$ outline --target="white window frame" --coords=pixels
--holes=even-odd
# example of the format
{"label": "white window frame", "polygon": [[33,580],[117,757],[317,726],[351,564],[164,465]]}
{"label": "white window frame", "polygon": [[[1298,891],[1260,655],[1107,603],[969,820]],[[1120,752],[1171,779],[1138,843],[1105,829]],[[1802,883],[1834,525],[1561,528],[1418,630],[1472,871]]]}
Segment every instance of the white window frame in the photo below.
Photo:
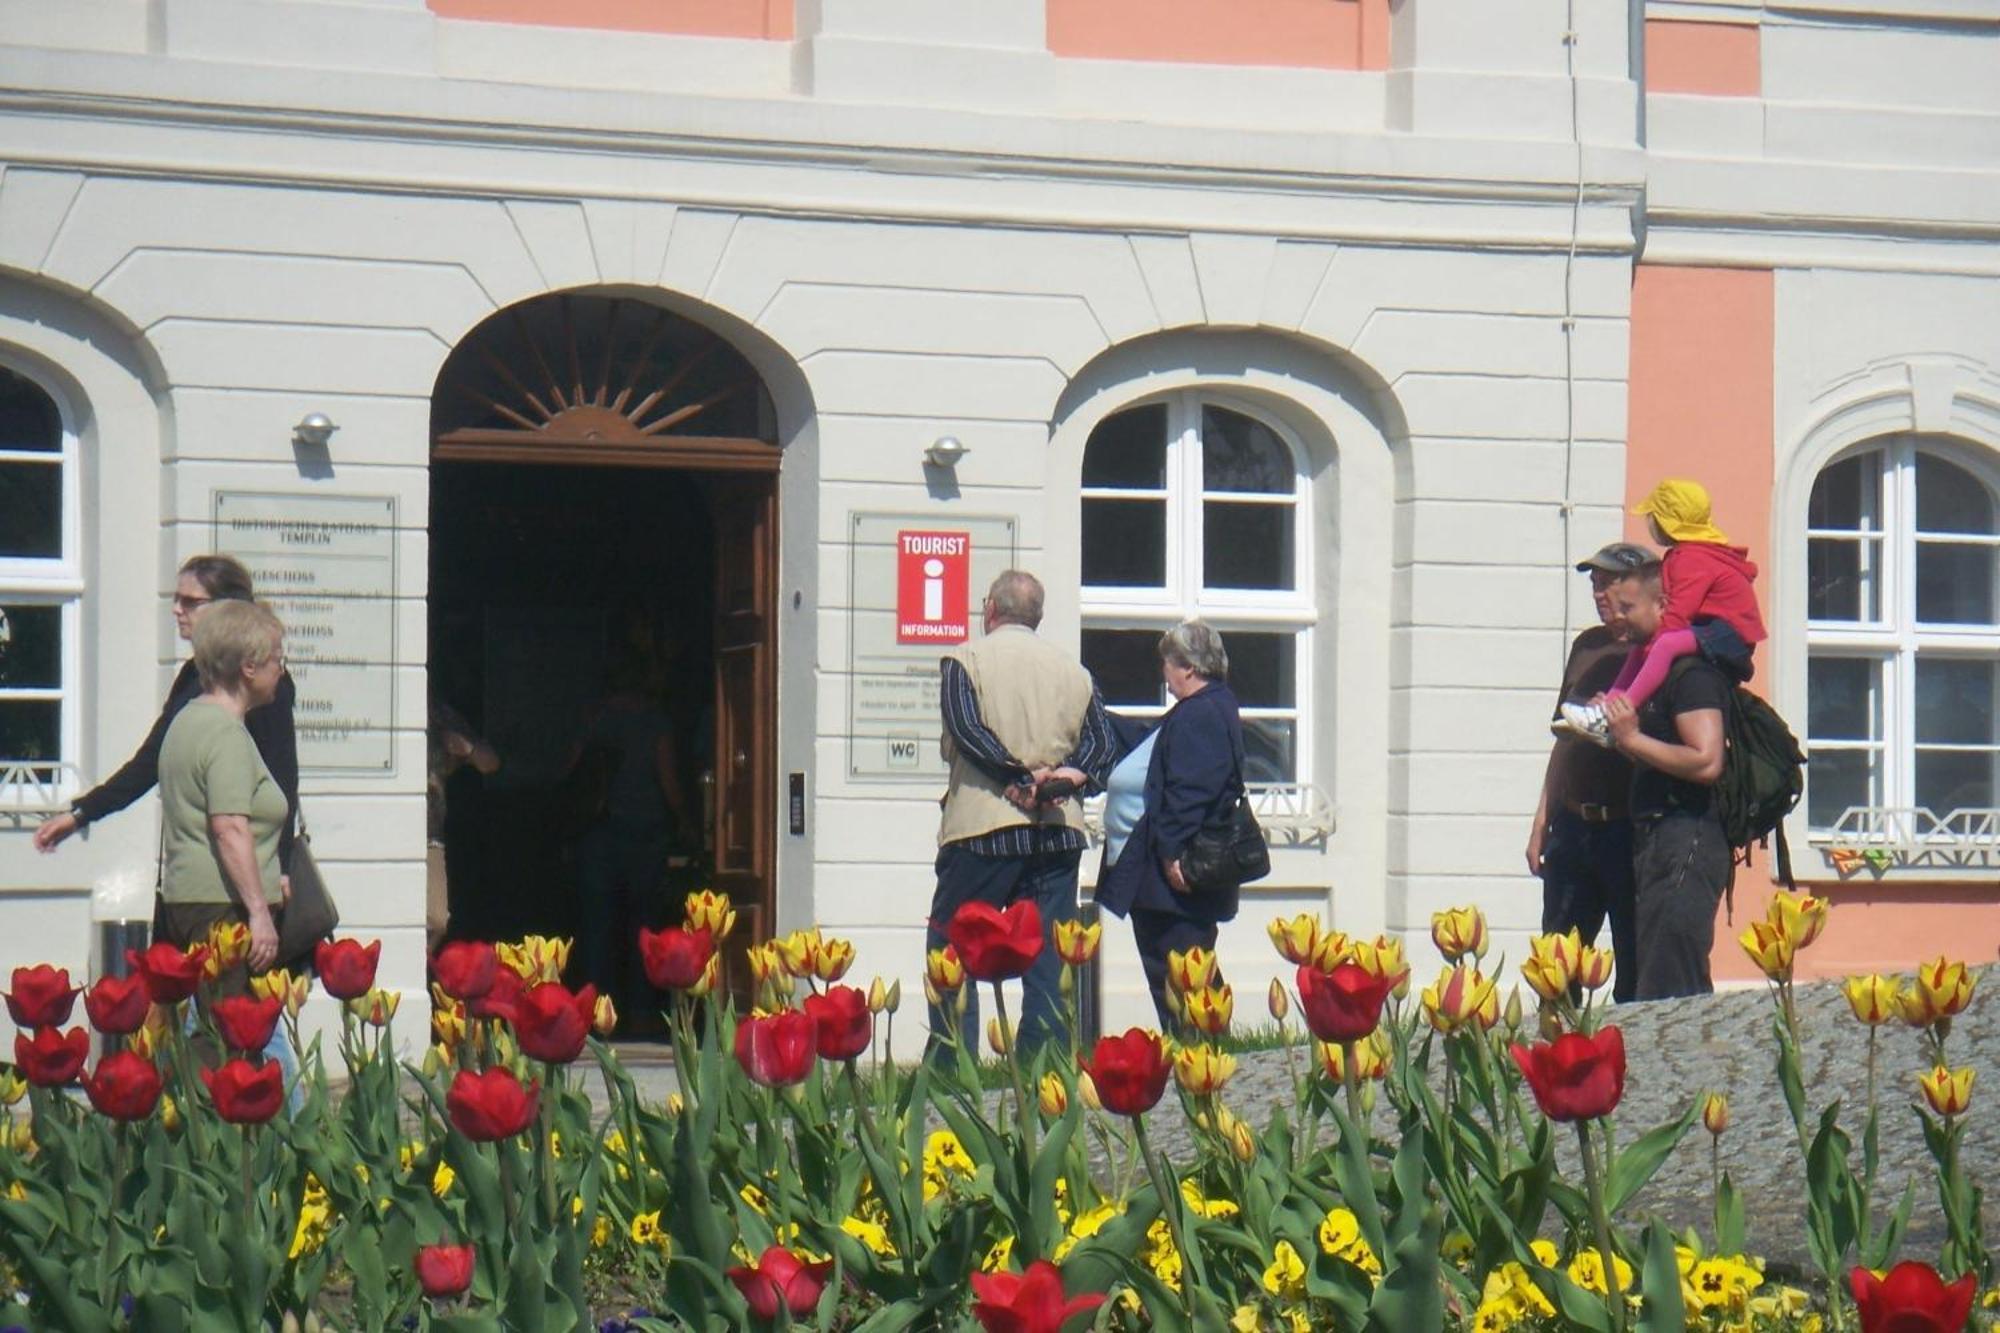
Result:
{"label": "white window frame", "polygon": [[[1242,707],[1243,718],[1285,720],[1293,725],[1295,772],[1287,785],[1304,787],[1314,782],[1313,666],[1319,610],[1314,595],[1313,492],[1307,452],[1297,434],[1253,402],[1215,389],[1194,388],[1125,403],[1097,423],[1129,411],[1164,402],[1168,409],[1165,490],[1165,581],[1163,587],[1082,585],[1079,614],[1083,630],[1161,630],[1197,616],[1227,636],[1232,631],[1290,632],[1294,637],[1295,698],[1291,708]],[[1211,499],[1232,503],[1283,505],[1293,511],[1293,586],[1290,590],[1208,589],[1203,587],[1204,504]],[[1295,487],[1289,496],[1202,490],[1201,410],[1209,404],[1251,418],[1272,432],[1290,453]],[[1079,486],[1079,512],[1090,499],[1161,499],[1160,491]],[[1165,713],[1167,703],[1154,706],[1119,705],[1120,711],[1145,718]]]}
{"label": "white window frame", "polygon": [[47,451],[8,450],[0,440],[0,463],[25,462],[61,468],[61,555],[51,558],[0,556],[0,604],[60,607],[61,669],[57,688],[0,690],[0,698],[55,701],[59,704],[58,757],[26,765],[20,756],[0,754],[0,792],[10,810],[58,808],[82,788],[77,776],[82,744],[82,608],[84,591],[81,446],[72,409],[58,389],[29,367],[0,354],[0,366],[32,383],[54,403],[60,432],[59,462],[53,464]]}
{"label": "white window frame", "polygon": [[[1879,618],[1873,621],[1826,621],[1807,618],[1807,689],[1813,659],[1840,658],[1872,661],[1879,668],[1880,737],[1870,742],[1805,738],[1809,751],[1867,749],[1878,753],[1877,816],[1840,833],[1831,825],[1809,826],[1813,840],[1905,844],[1920,836],[1930,842],[1978,835],[1976,829],[1943,824],[1954,812],[1939,810],[1920,814],[1916,789],[1916,667],[1918,657],[2000,658],[2000,627],[1923,623],[1916,619],[1918,545],[1926,539],[2000,547],[2000,535],[1918,533],[1915,527],[1917,458],[1926,453],[1972,473],[1990,488],[2000,511],[2000,459],[1948,437],[1902,434],[1874,438],[1834,456],[1815,474],[1859,458],[1875,458],[1882,507],[1874,533],[1879,533]],[[1852,532],[1807,527],[1806,539],[1855,537]]]}

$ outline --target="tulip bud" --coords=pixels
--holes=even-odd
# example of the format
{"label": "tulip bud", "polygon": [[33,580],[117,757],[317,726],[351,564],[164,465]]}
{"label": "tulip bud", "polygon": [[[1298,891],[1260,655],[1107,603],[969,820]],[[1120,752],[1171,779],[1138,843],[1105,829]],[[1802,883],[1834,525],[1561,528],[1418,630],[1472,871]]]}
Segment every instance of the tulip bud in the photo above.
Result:
{"label": "tulip bud", "polygon": [[1597,991],[1612,980],[1614,969],[1614,956],[1612,950],[1586,946],[1581,949],[1573,981],[1587,991]]}
{"label": "tulip bud", "polygon": [[1043,1075],[1038,1088],[1038,1099],[1042,1113],[1052,1119],[1061,1117],[1068,1110],[1069,1098],[1068,1090],[1059,1075],[1053,1071]]}
{"label": "tulip bud", "polygon": [[867,994],[867,1007],[871,1015],[879,1016],[885,1010],[887,997],[886,986],[878,975],[872,981]]}
{"label": "tulip bud", "polygon": [[1538,1025],[1542,1041],[1553,1042],[1564,1032],[1560,1015],[1553,1009],[1545,1008],[1540,1011]]}
{"label": "tulip bud", "polygon": [[1077,1096],[1087,1108],[1095,1112],[1102,1112],[1103,1106],[1094,1082],[1087,1071],[1079,1071],[1076,1084]]}
{"label": "tulip bud", "polygon": [[348,1011],[361,1021],[378,1028],[386,1026],[400,1005],[400,992],[373,988],[366,993],[345,1002]]}
{"label": "tulip bud", "polygon": [[900,978],[890,984],[885,997],[883,1007],[884,1011],[893,1015],[899,1010],[901,999],[901,987]]}
{"label": "tulip bud", "polygon": [[1012,1036],[1011,1024],[1004,1025],[998,1017],[989,1017],[986,1027],[986,1037],[989,1048],[995,1055],[1004,1056],[1010,1047]]}
{"label": "tulip bud", "polygon": [[1961,1114],[1968,1108],[1975,1072],[1971,1066],[1953,1070],[1940,1065],[1927,1074],[1917,1075],[1919,1088],[1931,1109],[1940,1116],[1951,1117]]}
{"label": "tulip bud", "polygon": [[595,1034],[604,1038],[611,1038],[617,1027],[619,1018],[613,998],[608,994],[598,995],[593,1008],[592,1027]]}
{"label": "tulip bud", "polygon": [[925,997],[928,1005],[933,1008],[944,1008],[944,997],[940,994],[927,975],[923,983]]}
{"label": "tulip bud", "polygon": [[1079,919],[1065,918],[1055,921],[1052,933],[1056,952],[1063,961],[1073,966],[1081,966],[1092,961],[1098,952],[1102,936],[1102,924],[1094,922],[1087,925]]}
{"label": "tulip bud", "polygon": [[683,1096],[678,1091],[668,1094],[665,1103],[665,1108],[668,1115],[677,1117],[684,1113],[685,1105]]}
{"label": "tulip bud", "polygon": [[[443,1044],[436,1044],[427,1047],[421,1064],[421,1068],[426,1077],[436,1078],[451,1070],[454,1062],[451,1048]],[[434,1014],[434,1027],[436,1018]]]}
{"label": "tulip bud", "polygon": [[297,1316],[288,1311],[281,1322],[280,1327],[280,1333],[303,1333],[302,1326]]}
{"label": "tulip bud", "polygon": [[1509,1032],[1518,1031],[1524,1020],[1524,1009],[1519,986],[1510,988],[1509,996],[1504,1009],[1503,1020]]}
{"label": "tulip bud", "polygon": [[1076,988],[1076,969],[1072,966],[1065,966],[1060,972],[1058,982],[1058,989],[1060,998],[1067,1002],[1074,999]]}
{"label": "tulip bud", "polygon": [[9,1148],[18,1156],[31,1156],[36,1152],[37,1146],[31,1118],[12,1121],[8,1135]]}
{"label": "tulip bud", "polygon": [[163,1126],[169,1133],[176,1132],[181,1128],[182,1120],[177,1104],[171,1096],[163,1095],[161,1101],[161,1113]]}
{"label": "tulip bud", "polygon": [[1377,1100],[1377,1085],[1373,1082],[1368,1082],[1363,1084],[1360,1090],[1360,1099],[1363,1117],[1371,1116]]}
{"label": "tulip bud", "polygon": [[11,1068],[0,1074],[0,1105],[11,1107],[18,1104],[28,1092],[28,1083],[16,1069]]}
{"label": "tulip bud", "polygon": [[1267,993],[1267,1008],[1275,1022],[1282,1024],[1289,1013],[1290,1001],[1289,993],[1280,979],[1274,977],[1270,982]]}
{"label": "tulip bud", "polygon": [[1232,1153],[1239,1162],[1247,1164],[1254,1160],[1257,1154],[1257,1145],[1254,1135],[1247,1124],[1238,1120],[1229,1132],[1228,1139]]}
{"label": "tulip bud", "polygon": [[1729,1104],[1726,1095],[1718,1092],[1709,1092],[1703,1098],[1701,1114],[1704,1126],[1711,1135],[1719,1136],[1727,1129],[1730,1119]]}

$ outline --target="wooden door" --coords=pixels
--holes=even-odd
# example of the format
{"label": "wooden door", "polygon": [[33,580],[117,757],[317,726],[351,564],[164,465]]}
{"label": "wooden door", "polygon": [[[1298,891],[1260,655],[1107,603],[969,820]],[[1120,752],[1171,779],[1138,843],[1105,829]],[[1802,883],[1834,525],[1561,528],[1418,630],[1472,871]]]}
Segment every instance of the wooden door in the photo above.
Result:
{"label": "wooden door", "polygon": [[710,475],[708,487],[717,545],[714,728],[714,797],[711,833],[715,867],[714,889],[728,894],[738,909],[740,922],[729,958],[732,986],[743,1000],[749,979],[739,963],[742,947],[768,937],[774,914],[776,783],[775,773],[777,540],[776,473]]}

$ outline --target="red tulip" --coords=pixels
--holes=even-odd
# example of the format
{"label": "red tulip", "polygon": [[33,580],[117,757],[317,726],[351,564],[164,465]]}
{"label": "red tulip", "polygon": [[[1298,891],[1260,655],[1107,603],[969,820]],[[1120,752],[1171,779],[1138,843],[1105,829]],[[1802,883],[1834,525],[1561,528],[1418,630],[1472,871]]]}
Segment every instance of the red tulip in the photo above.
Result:
{"label": "red tulip", "polygon": [[184,950],[168,941],[156,941],[143,952],[127,950],[128,965],[142,978],[152,1003],[170,1005],[190,997],[203,979],[203,964],[209,952],[205,945],[197,945]]}
{"label": "red tulip", "polygon": [[726,1274],[743,1295],[752,1313],[763,1320],[775,1319],[781,1306],[794,1316],[809,1315],[817,1306],[832,1266],[831,1260],[811,1264],[803,1263],[790,1250],[773,1244],[765,1250],[752,1267],[731,1267]]}
{"label": "red tulip", "polygon": [[1854,1268],[1848,1278],[1860,1315],[1862,1333],[1959,1333],[1964,1327],[1977,1292],[1977,1276],[1970,1273],[1947,1285],[1933,1268],[1919,1261],[1905,1261],[1892,1268],[1884,1279],[1863,1268]]}
{"label": "red tulip", "polygon": [[591,1031],[596,1003],[596,988],[588,984],[575,994],[559,983],[543,983],[528,989],[515,1007],[513,1026],[522,1052],[530,1058],[551,1063],[568,1063],[578,1058]]}
{"label": "red tulip", "polygon": [[638,933],[643,966],[649,980],[655,988],[669,990],[687,990],[699,982],[714,950],[712,932],[707,929],[672,928],[655,931],[643,929]]}
{"label": "red tulip", "polygon": [[1104,1109],[1123,1115],[1139,1116],[1159,1102],[1173,1067],[1158,1033],[1135,1027],[1121,1036],[1099,1038],[1088,1062],[1079,1055],[1079,1065],[1090,1075]]}
{"label": "red tulip", "polygon": [[1104,1303],[1104,1295],[1091,1293],[1066,1301],[1060,1271],[1048,1260],[1035,1260],[1021,1276],[1004,1272],[971,1274],[971,1283],[978,1299],[971,1311],[987,1333],[1058,1333],[1069,1320]]}
{"label": "red tulip", "polygon": [[284,1099],[283,1075],[280,1066],[273,1061],[254,1066],[242,1059],[232,1059],[216,1070],[202,1069],[200,1075],[222,1119],[237,1124],[258,1124],[270,1120],[282,1106]]}
{"label": "red tulip", "polygon": [[817,1055],[823,1060],[848,1060],[860,1055],[868,1046],[873,1034],[873,1016],[865,993],[856,988],[836,985],[829,987],[826,993],[809,995],[803,1003],[804,1012],[811,1018],[815,1026]]}
{"label": "red tulip", "polygon": [[5,996],[7,1008],[17,1026],[24,1028],[59,1026],[69,1019],[80,988],[71,986],[68,971],[45,964],[13,969],[12,977],[13,991]]}
{"label": "red tulip", "polygon": [[525,1086],[506,1068],[495,1067],[481,1073],[461,1069],[456,1075],[446,1097],[447,1112],[455,1127],[468,1138],[478,1142],[492,1142],[510,1138],[523,1132],[536,1119],[540,1085],[532,1082]]}
{"label": "red tulip", "polygon": [[131,1051],[119,1051],[101,1059],[95,1071],[84,1083],[86,1094],[97,1111],[113,1119],[130,1122],[144,1119],[152,1114],[160,1099],[163,1085],[161,1075],[153,1062]]}
{"label": "red tulip", "polygon": [[225,1044],[232,1049],[249,1054],[261,1053],[269,1043],[283,1009],[283,1002],[275,996],[259,999],[246,996],[237,996],[218,1000],[211,1007],[211,1012]]}
{"label": "red tulip", "polygon": [[44,1087],[64,1086],[74,1080],[88,1058],[90,1042],[88,1033],[81,1027],[72,1028],[66,1034],[52,1026],[38,1029],[32,1035],[17,1033],[15,1040],[16,1063],[29,1082]]}
{"label": "red tulip", "polygon": [[947,926],[947,935],[967,974],[980,981],[999,981],[1024,976],[1045,945],[1039,909],[1032,900],[1021,900],[1002,910],[977,900],[962,905]]}
{"label": "red tulip", "polygon": [[1300,966],[1297,976],[1298,989],[1307,1026],[1318,1040],[1335,1043],[1356,1042],[1370,1035],[1379,1024],[1382,1007],[1394,983],[1392,978],[1376,975],[1352,961],[1343,961],[1326,971],[1309,964]]}
{"label": "red tulip", "polygon": [[460,940],[444,944],[433,958],[432,969],[439,986],[447,996],[463,1001],[471,1001],[484,996],[493,988],[499,968],[497,951],[491,942]]}
{"label": "red tulip", "polygon": [[496,971],[490,990],[470,1003],[470,1014],[476,1018],[502,1021],[511,1024],[515,1021],[517,1008],[525,990],[525,984],[517,973],[510,968],[502,967]]}
{"label": "red tulip", "polygon": [[86,1013],[93,1027],[104,1034],[121,1035],[136,1031],[145,1021],[151,1002],[143,977],[135,974],[122,977],[103,977],[83,995]]}
{"label": "red tulip", "polygon": [[738,1062],[752,1081],[767,1087],[785,1086],[802,1082],[812,1069],[816,1046],[816,1027],[812,1018],[797,1009],[766,1015],[753,1014],[738,1020],[735,1036],[735,1052]]}
{"label": "red tulip", "polygon": [[420,1248],[415,1257],[415,1270],[424,1294],[434,1299],[458,1297],[469,1289],[473,1276],[475,1253],[473,1245],[433,1244]]}
{"label": "red tulip", "polygon": [[1626,1063],[1621,1029],[1609,1025],[1591,1037],[1566,1032],[1551,1043],[1537,1043],[1530,1047],[1514,1044],[1508,1049],[1529,1084],[1539,1107],[1548,1118],[1562,1123],[1607,1115],[1616,1107],[1623,1093]]}
{"label": "red tulip", "polygon": [[315,951],[315,967],[320,976],[322,986],[331,997],[343,1000],[353,999],[366,994],[373,986],[381,948],[380,939],[363,946],[352,937],[319,942]]}

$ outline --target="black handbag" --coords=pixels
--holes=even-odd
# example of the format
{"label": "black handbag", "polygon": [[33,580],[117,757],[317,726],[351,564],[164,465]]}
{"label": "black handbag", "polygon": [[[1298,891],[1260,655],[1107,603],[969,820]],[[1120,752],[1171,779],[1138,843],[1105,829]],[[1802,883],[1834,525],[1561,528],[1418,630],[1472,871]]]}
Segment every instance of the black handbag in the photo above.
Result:
{"label": "black handbag", "polygon": [[1255,815],[1242,778],[1244,758],[1240,736],[1237,737],[1235,784],[1239,796],[1220,821],[1206,824],[1185,845],[1179,862],[1184,879],[1192,893],[1222,893],[1268,876],[1271,868],[1268,844]]}
{"label": "black handbag", "polygon": [[300,964],[309,964],[318,944],[332,935],[339,925],[340,914],[312,855],[309,834],[302,818],[285,870],[290,882],[290,895],[278,920],[278,965],[296,970]]}

